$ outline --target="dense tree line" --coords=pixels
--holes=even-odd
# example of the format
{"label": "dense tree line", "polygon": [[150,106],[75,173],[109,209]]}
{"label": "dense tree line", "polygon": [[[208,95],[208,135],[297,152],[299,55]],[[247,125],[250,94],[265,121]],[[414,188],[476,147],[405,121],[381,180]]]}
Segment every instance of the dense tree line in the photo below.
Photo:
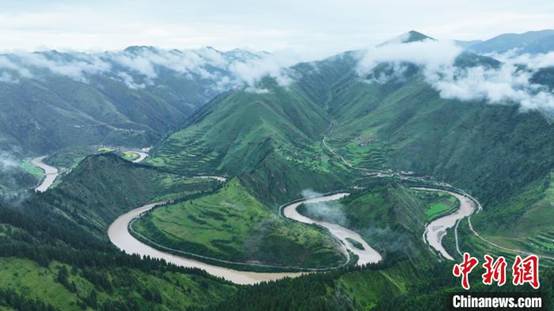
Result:
{"label": "dense tree line", "polygon": [[[314,274],[299,278],[282,280],[277,282],[261,283],[257,285],[240,288],[231,298],[217,306],[216,310],[249,310],[253,311],[282,310],[356,310],[365,309],[357,301],[356,295],[344,292],[339,284],[339,279],[345,274],[351,272],[361,272],[369,270],[382,271],[388,267],[402,263],[397,262],[384,265],[375,265],[364,267],[354,267],[324,274]],[[462,291],[458,280],[452,277],[451,266],[438,263],[426,268],[421,269],[416,275],[406,275],[407,292],[402,294],[380,295],[378,302],[374,307],[375,310],[420,310],[424,311],[448,309],[451,303],[449,294]],[[541,288],[540,293],[548,307],[554,297],[554,270],[550,268],[545,270],[541,274]],[[492,292],[497,293],[505,293],[530,292],[530,287],[515,287],[509,284],[501,288],[494,286],[484,286],[476,281],[471,292],[480,293]],[[474,275],[480,275],[479,271]]]}
{"label": "dense tree line", "polygon": [[354,306],[348,297],[340,294],[336,289],[336,278],[345,271],[330,273],[314,274],[295,279],[286,279],[276,282],[266,282],[256,285],[242,288],[231,298],[215,308],[217,310],[237,311],[244,310],[262,310],[267,311],[276,310],[353,310]]}
{"label": "dense tree line", "polygon": [[16,310],[35,311],[54,311],[55,308],[41,301],[36,300],[25,297],[25,295],[20,294],[13,290],[7,289],[0,289],[0,306],[7,306]]}

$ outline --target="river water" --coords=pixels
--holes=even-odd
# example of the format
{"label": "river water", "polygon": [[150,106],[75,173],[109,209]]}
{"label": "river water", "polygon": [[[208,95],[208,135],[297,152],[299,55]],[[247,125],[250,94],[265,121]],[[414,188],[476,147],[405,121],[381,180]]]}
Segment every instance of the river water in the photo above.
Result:
{"label": "river water", "polygon": [[460,194],[449,191],[429,188],[414,188],[418,190],[428,191],[445,192],[457,198],[460,203],[458,210],[453,213],[444,216],[430,222],[425,229],[424,238],[425,242],[435,250],[443,257],[449,260],[454,260],[454,258],[447,252],[442,243],[443,238],[446,236],[447,230],[454,227],[458,221],[473,214],[477,207],[474,201],[467,197]]}
{"label": "river water", "polygon": [[[356,265],[363,265],[372,263],[376,263],[382,260],[381,255],[375,250],[367,244],[367,243],[358,233],[336,224],[312,219],[300,214],[297,209],[302,203],[317,203],[338,200],[350,194],[346,193],[338,193],[333,195],[309,199],[288,205],[283,208],[283,215],[287,218],[307,224],[315,224],[328,229],[330,233],[340,241],[344,252],[348,255],[347,250],[358,256],[358,260]],[[363,250],[353,245],[348,239],[354,240],[363,246]]]}
{"label": "river water", "polygon": [[42,157],[38,157],[31,160],[31,164],[43,170],[45,175],[44,179],[41,182],[35,189],[36,192],[44,192],[50,187],[51,187],[55,180],[59,174],[58,169],[52,166],[46,164],[42,161],[47,157],[42,155]]}

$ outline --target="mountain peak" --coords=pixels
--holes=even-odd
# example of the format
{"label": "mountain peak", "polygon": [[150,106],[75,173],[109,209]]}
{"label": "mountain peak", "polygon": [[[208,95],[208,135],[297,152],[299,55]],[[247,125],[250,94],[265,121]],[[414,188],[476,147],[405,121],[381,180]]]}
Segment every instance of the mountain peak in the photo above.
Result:
{"label": "mountain peak", "polygon": [[136,53],[148,51],[155,51],[156,49],[156,48],[152,46],[136,45],[132,45],[134,46],[130,46],[124,49],[124,52],[132,53]]}
{"label": "mountain peak", "polygon": [[412,30],[403,35],[406,37],[405,41],[402,42],[405,43],[414,42],[418,41],[431,40],[435,41],[435,39],[431,37],[417,31]]}
{"label": "mountain peak", "polygon": [[403,34],[380,44],[377,46],[383,46],[391,44],[401,44],[414,42],[418,42],[427,40],[431,40],[436,41],[436,39],[414,30],[411,30]]}

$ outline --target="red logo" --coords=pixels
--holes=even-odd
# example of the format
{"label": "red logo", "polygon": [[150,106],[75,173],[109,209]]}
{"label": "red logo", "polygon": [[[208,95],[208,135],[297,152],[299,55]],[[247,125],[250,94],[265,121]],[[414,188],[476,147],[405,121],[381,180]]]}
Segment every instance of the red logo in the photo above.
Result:
{"label": "red logo", "polygon": [[513,279],[512,281],[514,285],[522,285],[526,283],[530,284],[534,289],[538,289],[540,287],[539,274],[539,258],[535,255],[530,255],[523,259],[519,256],[517,256],[512,267],[513,273]]}
{"label": "red logo", "polygon": [[482,275],[482,280],[483,284],[487,285],[491,285],[495,281],[498,286],[503,286],[506,282],[506,270],[507,264],[505,258],[502,256],[498,257],[495,261],[494,258],[488,255],[484,256],[486,262],[483,264],[483,268],[487,271]]}
{"label": "red logo", "polygon": [[479,261],[475,258],[470,256],[470,254],[466,252],[463,256],[463,263],[454,265],[453,270],[453,275],[457,277],[462,277],[461,283],[463,288],[467,290],[470,288],[469,279],[469,275],[474,268],[478,265]]}
{"label": "red logo", "polygon": [[[512,268],[512,283],[516,286],[528,284],[535,289],[540,288],[539,273],[539,258],[535,255],[530,255],[524,258],[516,255]],[[485,271],[482,275],[482,283],[486,285],[491,285],[495,283],[499,286],[503,286],[507,280],[506,270],[508,265],[506,260],[502,255],[495,259],[489,255],[484,255],[485,261],[482,266]],[[461,285],[466,290],[470,289],[469,275],[478,264],[479,260],[467,253],[464,253],[462,262],[453,266],[453,275],[458,278],[461,278]]]}

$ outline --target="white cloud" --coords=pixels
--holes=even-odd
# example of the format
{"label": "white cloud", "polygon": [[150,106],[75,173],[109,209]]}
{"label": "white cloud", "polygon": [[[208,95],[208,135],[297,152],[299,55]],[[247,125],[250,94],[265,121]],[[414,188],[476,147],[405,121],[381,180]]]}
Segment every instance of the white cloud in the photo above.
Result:
{"label": "white cloud", "polygon": [[539,53],[537,54],[521,54],[516,51],[510,51],[500,54],[490,54],[490,56],[499,60],[507,63],[522,64],[532,69],[538,69],[547,67],[554,66],[554,52],[543,54]]}
{"label": "white cloud", "polygon": [[[17,64],[5,56],[0,56],[0,70],[7,70],[12,72],[22,77],[28,78],[32,76],[31,72],[27,69]],[[12,73],[3,72],[2,74],[4,78],[2,82],[17,82],[17,78],[14,77]]]}
{"label": "white cloud", "polygon": [[14,71],[18,74],[20,78],[31,78],[35,76],[34,71],[39,70],[47,70],[54,74],[66,76],[79,81],[86,82],[86,74],[98,74],[106,72],[110,70],[110,65],[94,55],[82,54],[72,54],[70,59],[63,59],[64,56],[56,55],[47,57],[44,53],[34,53],[20,52],[16,54],[10,54],[9,57],[5,56],[0,57],[0,69],[6,69]]}
{"label": "white cloud", "polygon": [[5,152],[0,152],[0,171],[6,171],[14,169],[18,167],[19,165],[18,161],[12,156],[9,154]]}
{"label": "white cloud", "polygon": [[437,75],[428,78],[429,82],[438,90],[443,98],[459,99],[464,101],[479,100],[485,100],[490,103],[495,104],[502,104],[519,103],[522,109],[554,109],[554,96],[541,88],[540,86],[529,82],[533,72],[520,70],[518,67],[510,63],[505,63],[500,68],[495,69],[480,67],[476,67],[465,69],[454,69],[441,77]]}
{"label": "white cloud", "polygon": [[[428,83],[439,92],[440,96],[447,99],[457,99],[463,101],[470,101],[483,100],[492,104],[520,104],[523,110],[532,109],[554,109],[554,95],[539,85],[529,81],[537,69],[553,65],[554,55],[550,54],[530,56],[526,55],[514,56],[514,54],[504,55],[498,58],[504,62],[497,68],[485,65],[473,67],[461,67],[453,65],[461,50],[453,42],[427,41],[404,44],[394,44],[371,49],[364,54],[359,61],[358,72],[361,76],[366,76],[373,71],[376,65],[385,62],[393,65],[393,73],[386,77],[379,76],[373,78],[370,82],[384,83],[391,79],[395,79],[405,71],[403,64],[410,63],[418,65],[422,68],[423,76]],[[527,69],[523,69],[517,64],[528,64]]]}
{"label": "white cloud", "polygon": [[6,72],[1,72],[0,75],[0,82],[7,83],[15,83],[19,82],[19,80],[10,74]]}
{"label": "white cloud", "polygon": [[136,89],[157,85],[161,72],[169,72],[187,79],[210,82],[214,90],[221,91],[244,87],[247,91],[258,92],[257,85],[261,79],[268,76],[274,78],[279,85],[286,86],[293,82],[292,72],[288,67],[304,59],[295,54],[283,52],[272,54],[265,52],[253,52],[245,50],[235,50],[228,52],[223,52],[210,48],[205,48],[190,50],[168,50],[150,47],[135,47],[118,52],[102,52],[96,53],[47,51],[38,53],[19,52],[8,54],[0,55],[0,82],[7,82],[16,83],[23,79],[43,79],[45,72],[63,76],[85,83],[89,83],[88,77],[94,75],[103,75],[109,78],[121,81],[129,88]]}
{"label": "white cloud", "polygon": [[124,67],[125,67],[145,76],[150,79],[157,77],[157,74],[155,70],[154,65],[148,58],[138,55],[130,55],[126,53],[118,53],[110,57],[113,61],[119,64]]}
{"label": "white cloud", "polygon": [[137,83],[132,76],[124,72],[121,72],[117,73],[117,75],[121,80],[123,82],[130,88],[133,89],[141,89],[146,87],[146,84],[142,83]]}
{"label": "white cloud", "polygon": [[258,58],[245,61],[232,62],[229,67],[231,71],[237,80],[250,87],[249,90],[254,90],[259,81],[265,77],[272,77],[281,86],[285,87],[290,85],[295,79],[295,73],[290,67],[301,62],[308,61],[313,59],[301,56],[290,51],[283,51],[271,54],[263,54]]}
{"label": "white cloud", "polygon": [[439,70],[441,67],[451,65],[459,54],[463,51],[454,42],[448,41],[440,41],[426,40],[420,42],[393,44],[388,44],[368,49],[360,60],[358,67],[358,72],[362,74],[366,74],[373,70],[376,65],[384,62],[397,63],[412,63],[433,70]]}

